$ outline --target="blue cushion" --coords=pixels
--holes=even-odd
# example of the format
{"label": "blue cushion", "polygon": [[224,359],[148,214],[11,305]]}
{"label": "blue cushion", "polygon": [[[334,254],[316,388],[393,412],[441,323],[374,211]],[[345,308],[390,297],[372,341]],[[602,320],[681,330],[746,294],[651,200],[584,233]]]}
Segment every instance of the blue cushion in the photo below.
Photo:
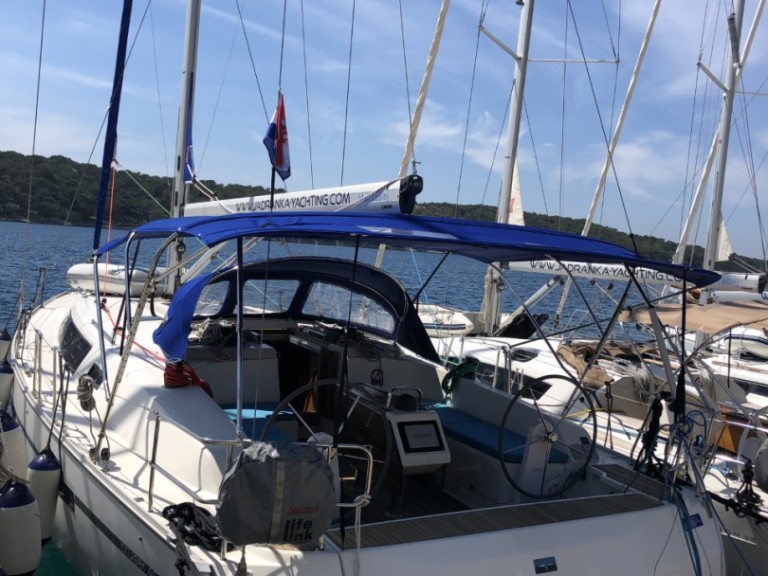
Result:
{"label": "blue cushion", "polygon": [[[253,440],[259,440],[262,432],[277,403],[260,403],[261,408],[243,408],[242,413],[242,423],[243,431],[247,436]],[[286,442],[292,440],[272,425],[265,440],[277,442]],[[234,423],[237,417],[237,407],[228,405],[221,407]],[[275,421],[282,421],[294,419],[294,414],[288,410],[283,410],[277,416]]]}
{"label": "blue cushion", "polygon": [[[441,404],[435,404],[431,408],[437,412],[446,435],[490,456],[498,458],[499,450],[499,428],[495,425],[491,424],[457,409]],[[521,463],[527,439],[522,435],[506,430],[504,434],[505,459],[506,463]],[[565,463],[568,459],[566,454],[560,450],[554,449],[550,452],[549,463]]]}
{"label": "blue cushion", "polygon": [[[261,403],[257,409],[250,407],[243,407],[242,412],[242,418],[259,418],[268,419],[272,414],[277,406],[277,403]],[[237,414],[237,410],[236,406],[226,405],[221,408],[234,420]],[[289,410],[283,410],[277,415],[277,420],[293,419],[293,413]]]}

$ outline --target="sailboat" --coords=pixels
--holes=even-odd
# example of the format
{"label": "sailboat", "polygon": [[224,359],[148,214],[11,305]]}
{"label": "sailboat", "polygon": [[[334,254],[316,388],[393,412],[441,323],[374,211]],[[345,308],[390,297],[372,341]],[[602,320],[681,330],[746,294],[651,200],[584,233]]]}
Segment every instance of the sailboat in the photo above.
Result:
{"label": "sailboat", "polygon": [[[407,293],[395,278],[358,260],[364,241],[445,253],[488,263],[550,257],[652,269],[704,287],[718,279],[712,272],[645,260],[620,247],[589,238],[506,225],[377,213],[271,213],[180,217],[146,223],[95,249],[91,287],[81,283],[25,312],[9,348],[13,372],[12,405],[30,457],[49,446],[62,462],[54,536],[78,573],[161,574],[421,574],[432,569],[444,574],[508,574],[512,565],[528,573],[723,574],[723,550],[707,499],[672,476],[661,480],[639,479],[626,461],[596,446],[594,435],[572,422],[550,416],[525,403],[510,404],[501,392],[445,371]],[[266,256],[250,250],[253,239],[264,243],[305,238],[351,243],[353,258]],[[99,270],[109,253],[111,265],[125,266],[124,284],[104,283]],[[188,43],[194,36],[200,5],[193,0],[188,13]],[[180,135],[177,158],[183,170],[187,139]],[[139,280],[136,263],[147,250],[149,263]],[[184,78],[195,77],[185,64]]]}
{"label": "sailboat", "polygon": [[[676,442],[676,402],[659,402],[660,394],[670,394],[669,383],[677,379],[686,383],[687,394],[682,395],[701,418],[693,427],[706,423],[697,433],[708,444],[722,449],[693,465],[698,483],[706,486],[718,507],[728,559],[728,573],[741,574],[765,564],[766,555],[764,523],[767,517],[765,488],[768,484],[766,476],[765,392],[760,390],[764,362],[763,331],[768,312],[764,304],[713,304],[701,306],[685,304],[667,310],[655,304],[643,308],[653,308],[661,322],[654,325],[650,317],[633,314],[619,318],[629,324],[639,322],[655,332],[655,340],[681,352],[681,347],[664,332],[662,325],[714,335],[726,334],[719,340],[711,340],[697,351],[685,349],[681,358],[673,361],[674,371],[659,367],[660,354],[671,354],[671,350],[645,349],[637,345],[608,351],[605,338],[589,344],[586,359],[571,364],[565,358],[573,355],[567,346],[544,346],[538,339],[516,338],[465,338],[443,348],[442,355],[475,362],[475,379],[495,388],[504,390],[515,400],[529,401],[551,412],[580,417],[569,401],[576,380],[587,394],[592,394],[605,414],[597,420],[604,443],[639,460],[641,453],[655,463],[649,469],[655,473],[670,457],[669,449],[643,447],[652,430],[656,430],[653,443],[660,439],[658,430],[669,430],[663,441]],[[718,134],[711,150],[719,150],[718,188],[722,190],[735,71],[742,68],[728,66],[730,78],[722,85],[731,102],[726,98]],[[764,275],[731,275],[721,279],[723,294],[747,294],[751,301],[764,289]],[[600,277],[601,269],[590,264],[561,262],[538,264],[539,270],[576,276]],[[711,220],[707,255],[708,268],[714,268],[720,219],[719,208]],[[646,280],[663,285],[672,284],[662,277],[651,274]],[[511,264],[509,268],[528,271],[536,266]],[[746,325],[754,330],[734,333],[733,328]],[[695,460],[696,450],[690,450],[681,457]],[[734,54],[734,61],[743,64],[746,55]],[[605,277],[617,277],[615,271],[605,267]],[[731,31],[737,50],[740,32]],[[699,369],[681,368],[695,361]],[[724,409],[731,413],[725,420],[719,413]],[[490,319],[487,325],[496,326],[498,320]],[[682,456],[675,448],[673,461]],[[735,9],[740,20],[741,2]],[[587,342],[573,342],[585,349]],[[656,408],[660,416],[651,416]]]}

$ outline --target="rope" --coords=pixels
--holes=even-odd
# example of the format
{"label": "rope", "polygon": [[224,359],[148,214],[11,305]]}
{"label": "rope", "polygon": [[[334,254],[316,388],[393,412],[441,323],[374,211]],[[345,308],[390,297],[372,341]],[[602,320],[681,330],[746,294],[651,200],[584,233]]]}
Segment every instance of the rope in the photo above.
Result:
{"label": "rope", "polygon": [[354,503],[356,504],[355,513],[354,528],[356,543],[356,547],[354,571],[355,576],[360,574],[360,562],[361,540],[362,509],[370,503],[371,499],[370,494],[362,494],[355,498]]}
{"label": "rope", "polygon": [[82,409],[89,412],[95,408],[95,400],[93,397],[93,389],[92,380],[88,378],[81,378],[78,383],[77,390],[77,397]]}
{"label": "rope", "polygon": [[[652,473],[658,465],[654,466],[653,461],[656,458],[654,454],[660,428],[660,417],[663,410],[662,402],[663,398],[662,393],[655,396],[643,425],[648,424],[648,428],[639,438],[643,444],[633,467],[636,471],[640,471],[641,467],[646,463],[646,473],[653,475]],[[637,444],[637,440],[633,446],[632,453]]]}
{"label": "rope", "polygon": [[477,359],[469,357],[465,360],[451,369],[444,377],[441,384],[443,390],[446,394],[450,394],[455,388],[463,377],[473,376],[476,372],[479,362]]}
{"label": "rope", "polygon": [[125,169],[120,163],[117,159],[114,160],[115,164],[131,181],[135,185],[143,192],[160,208],[161,208],[166,215],[170,215],[170,211],[166,205],[162,203],[133,176],[131,172]]}
{"label": "rope", "polygon": [[[152,359],[157,360],[161,366],[165,366],[165,359],[150,349],[135,341],[134,340],[133,346],[139,349]],[[123,329],[118,326],[117,323],[112,316],[109,308],[105,306],[102,306],[102,311],[106,314],[108,319],[111,323],[114,334],[122,333]]]}
{"label": "rope", "polygon": [[169,505],[162,510],[162,515],[169,523],[170,528],[178,538],[177,543],[181,542],[194,546],[199,546],[211,552],[217,552],[221,550],[222,544],[222,537],[215,520],[207,510],[198,506],[191,502],[186,502],[175,505]]}

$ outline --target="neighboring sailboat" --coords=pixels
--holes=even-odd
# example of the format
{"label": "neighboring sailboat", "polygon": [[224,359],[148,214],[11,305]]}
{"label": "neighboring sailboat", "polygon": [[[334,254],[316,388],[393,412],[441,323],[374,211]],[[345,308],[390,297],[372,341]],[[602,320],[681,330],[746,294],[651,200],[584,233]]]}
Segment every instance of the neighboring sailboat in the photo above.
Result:
{"label": "neighboring sailboat", "polygon": [[[506,392],[516,401],[521,399],[558,414],[568,414],[573,382],[588,383],[605,414],[597,418],[602,438],[612,447],[637,457],[637,449],[653,429],[650,408],[660,411],[655,418],[656,430],[670,429],[668,439],[678,441],[673,434],[681,417],[674,401],[667,406],[651,404],[665,394],[675,393],[671,384],[678,378],[687,385],[685,397],[707,428],[695,433],[714,441],[709,434],[718,429],[717,444],[731,451],[731,456],[722,451],[712,457],[716,467],[700,462],[692,465],[700,485],[705,484],[713,497],[725,505],[720,508],[730,573],[741,574],[765,564],[768,553],[763,522],[767,521],[768,455],[764,422],[765,410],[758,410],[768,399],[765,392],[759,392],[759,383],[768,373],[753,369],[757,365],[765,365],[762,328],[768,318],[768,307],[758,303],[745,307],[709,305],[701,307],[687,304],[659,317],[661,322],[651,325],[649,317],[623,317],[624,322],[642,322],[655,332],[656,343],[665,341],[661,323],[687,330],[700,330],[712,335],[725,334],[725,339],[708,341],[709,352],[700,349],[693,358],[685,354],[673,363],[674,371],[658,369],[659,354],[673,354],[665,350],[647,350],[635,345],[620,351],[603,350],[613,320],[608,323],[602,340],[593,343],[581,365],[564,360],[570,353],[565,345],[545,347],[539,341],[522,338],[463,338],[440,350],[444,356],[477,363],[476,379]],[[628,277],[626,269],[574,262],[511,264],[513,270],[559,272],[574,277]],[[753,299],[763,290],[765,275],[732,274],[722,279],[723,290],[749,291]],[[722,131],[729,126],[730,112],[726,103],[716,141],[724,155],[728,142]],[[744,410],[746,425],[724,423],[716,407],[721,406],[736,416]],[[671,452],[645,448],[662,467]],[[646,284],[669,285],[660,274],[650,273],[643,279]],[[731,328],[744,324],[757,329],[734,337]],[[708,260],[714,265],[716,249],[724,243],[709,242]],[[709,229],[715,233],[721,229],[719,211]],[[720,156],[719,183],[721,187],[725,158]],[[680,368],[696,361],[698,370]],[[745,382],[749,370],[753,370],[754,382]],[[694,449],[685,454],[673,457],[693,458]],[[733,355],[740,345],[746,354]],[[733,91],[733,74],[726,84]],[[737,54],[733,57],[742,64],[745,58]],[[745,341],[745,334],[756,337]],[[762,2],[755,18],[760,17]]]}

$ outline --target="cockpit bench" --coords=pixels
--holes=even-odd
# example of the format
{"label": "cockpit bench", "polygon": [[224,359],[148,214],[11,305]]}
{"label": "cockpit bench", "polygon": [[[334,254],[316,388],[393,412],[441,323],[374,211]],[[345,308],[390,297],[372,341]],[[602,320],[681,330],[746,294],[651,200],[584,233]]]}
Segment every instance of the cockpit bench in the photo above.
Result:
{"label": "cockpit bench", "polygon": [[[430,408],[438,413],[445,435],[492,457],[497,458],[499,453],[499,430],[498,426],[484,421],[458,409],[442,404],[434,404]],[[524,436],[505,430],[504,446],[508,448],[505,457],[506,462],[512,464],[518,464],[522,462],[526,440]],[[564,463],[568,461],[567,455],[562,450],[552,449],[549,459],[550,463]]]}

